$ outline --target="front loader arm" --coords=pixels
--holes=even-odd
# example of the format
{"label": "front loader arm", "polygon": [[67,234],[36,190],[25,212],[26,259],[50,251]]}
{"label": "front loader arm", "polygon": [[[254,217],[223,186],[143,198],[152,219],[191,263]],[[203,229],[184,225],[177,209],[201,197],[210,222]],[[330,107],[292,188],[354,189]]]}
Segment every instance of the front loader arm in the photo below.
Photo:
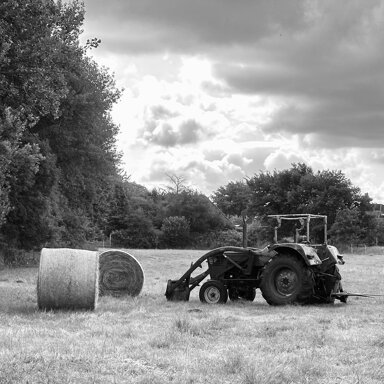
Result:
{"label": "front loader arm", "polygon": [[212,256],[216,254],[222,254],[226,251],[238,251],[243,250],[243,248],[237,247],[221,247],[212,250],[200,257],[196,262],[192,263],[189,269],[177,280],[168,280],[167,286],[165,294],[167,300],[175,301],[174,300],[188,301],[190,292],[192,290],[197,286],[209,275],[209,268],[202,273],[192,278],[191,275],[197,268],[202,268],[202,263]]}
{"label": "front loader arm", "polygon": [[165,294],[167,300],[174,301],[188,301],[189,299],[190,291],[198,285],[209,273],[208,269],[204,272],[195,277],[191,277],[191,275],[197,268],[201,268],[203,263],[209,256],[207,253],[199,258],[196,262],[191,264],[190,268],[177,280],[168,280],[167,286]]}

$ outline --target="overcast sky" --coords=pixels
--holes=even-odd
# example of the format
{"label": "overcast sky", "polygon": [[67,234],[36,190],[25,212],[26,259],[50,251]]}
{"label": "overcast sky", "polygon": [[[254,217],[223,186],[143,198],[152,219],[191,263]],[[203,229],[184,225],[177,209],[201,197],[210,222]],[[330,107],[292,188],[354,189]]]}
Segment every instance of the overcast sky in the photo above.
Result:
{"label": "overcast sky", "polygon": [[124,154],[125,168],[131,179],[150,188],[167,184],[167,173],[183,176],[189,185],[209,195],[220,186],[266,170],[272,171],[290,168],[293,162],[304,162],[316,170],[341,170],[363,193],[367,192],[377,202],[384,203],[384,0],[321,0],[317,1],[289,0],[107,0],[85,0],[86,14],[83,38],[98,37],[103,43],[91,53],[97,62],[110,68],[115,74],[118,86],[125,88],[122,99],[113,112],[114,121],[120,125],[119,148]]}

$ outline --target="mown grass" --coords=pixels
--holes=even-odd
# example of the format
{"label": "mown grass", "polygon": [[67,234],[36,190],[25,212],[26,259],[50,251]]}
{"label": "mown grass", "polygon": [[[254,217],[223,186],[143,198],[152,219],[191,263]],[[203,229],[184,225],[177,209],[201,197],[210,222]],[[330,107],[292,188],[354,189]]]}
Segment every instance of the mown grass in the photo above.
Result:
{"label": "mown grass", "polygon": [[[152,384],[175,383],[237,383],[241,384],[330,383],[384,383],[384,362],[382,355],[384,344],[383,298],[350,298],[347,305],[338,302],[334,305],[273,307],[267,305],[259,293],[253,303],[229,303],[225,305],[211,306],[200,304],[197,289],[188,303],[170,303],[165,300],[164,294],[167,278],[178,278],[192,262],[201,255],[202,251],[132,250],[144,268],[146,276],[143,292],[139,297],[122,299],[102,297],[95,312],[39,312],[36,303],[37,268],[11,269],[0,271],[0,383],[131,383]],[[384,293],[384,257],[376,255],[347,256],[345,266],[341,267],[345,288],[351,292]]]}

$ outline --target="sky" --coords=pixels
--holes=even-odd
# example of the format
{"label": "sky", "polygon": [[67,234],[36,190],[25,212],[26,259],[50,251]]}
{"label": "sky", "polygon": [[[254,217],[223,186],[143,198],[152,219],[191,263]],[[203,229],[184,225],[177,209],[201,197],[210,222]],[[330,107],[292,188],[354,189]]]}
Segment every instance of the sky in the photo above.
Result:
{"label": "sky", "polygon": [[375,203],[384,203],[384,4],[382,0],[236,0],[84,0],[86,10],[83,39],[98,37],[102,44],[90,53],[100,65],[108,67],[115,76],[117,86],[125,90],[112,112],[114,122],[119,125],[118,148],[123,154],[123,168],[131,180],[150,188],[169,185],[169,175],[181,176],[187,185],[208,195],[232,181],[238,181],[262,172],[289,169],[292,163],[304,162],[316,171],[340,170],[364,193],[368,193]]}

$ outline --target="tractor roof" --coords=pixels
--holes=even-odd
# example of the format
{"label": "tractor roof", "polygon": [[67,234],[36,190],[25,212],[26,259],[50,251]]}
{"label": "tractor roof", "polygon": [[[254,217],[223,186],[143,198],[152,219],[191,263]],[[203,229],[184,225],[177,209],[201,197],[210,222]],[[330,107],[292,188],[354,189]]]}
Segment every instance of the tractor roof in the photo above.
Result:
{"label": "tractor roof", "polygon": [[327,217],[326,215],[308,214],[280,214],[276,215],[268,215],[268,217],[279,219],[288,220],[308,219],[313,218],[321,218],[326,219]]}

